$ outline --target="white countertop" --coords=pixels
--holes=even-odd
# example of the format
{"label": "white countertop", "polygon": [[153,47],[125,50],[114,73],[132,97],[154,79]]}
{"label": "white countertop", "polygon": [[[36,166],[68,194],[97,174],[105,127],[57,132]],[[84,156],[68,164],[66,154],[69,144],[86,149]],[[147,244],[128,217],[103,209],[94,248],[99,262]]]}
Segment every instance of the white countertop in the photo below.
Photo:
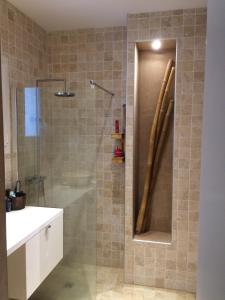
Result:
{"label": "white countertop", "polygon": [[7,255],[11,254],[20,247],[24,244],[46,226],[59,215],[63,213],[63,209],[55,208],[51,208],[35,207],[27,206],[25,209],[17,211],[13,211],[6,214],[6,220],[7,242]]}

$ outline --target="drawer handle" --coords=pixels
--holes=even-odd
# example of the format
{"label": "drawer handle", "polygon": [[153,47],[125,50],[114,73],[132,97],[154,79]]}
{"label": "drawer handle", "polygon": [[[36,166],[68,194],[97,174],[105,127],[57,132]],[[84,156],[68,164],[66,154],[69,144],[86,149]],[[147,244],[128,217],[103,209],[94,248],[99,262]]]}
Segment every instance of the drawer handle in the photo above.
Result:
{"label": "drawer handle", "polygon": [[46,228],[47,229],[49,229],[53,226],[50,225],[49,224]]}

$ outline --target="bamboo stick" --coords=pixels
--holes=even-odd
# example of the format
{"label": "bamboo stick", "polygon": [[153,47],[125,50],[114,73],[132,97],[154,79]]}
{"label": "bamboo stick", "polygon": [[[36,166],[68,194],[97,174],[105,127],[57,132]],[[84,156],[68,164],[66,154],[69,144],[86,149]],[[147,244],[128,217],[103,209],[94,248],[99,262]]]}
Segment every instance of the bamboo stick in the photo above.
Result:
{"label": "bamboo stick", "polygon": [[[167,123],[166,117],[167,119],[167,114],[170,103],[170,102],[174,100],[169,100],[169,95],[174,77],[175,75],[175,67],[173,67],[171,71],[170,76],[168,80],[167,85],[162,103],[158,120],[156,136],[155,152],[155,156],[153,164],[153,174],[151,179],[150,186],[149,197],[151,197],[156,181],[157,174],[159,166],[161,154],[163,149],[160,148],[164,145],[164,140],[162,143],[162,139],[164,139],[164,130],[168,129],[164,127],[169,125],[165,124],[166,121]],[[148,230],[147,225],[148,227],[148,220],[150,224],[150,213],[149,211],[151,207],[151,203],[148,203],[152,200],[150,198],[147,204],[146,212],[144,221],[143,230]],[[171,113],[170,111],[169,114]]]}
{"label": "bamboo stick", "polygon": [[[153,163],[153,168],[152,172],[153,172],[151,180],[149,183],[150,187],[149,193],[149,197],[151,197],[152,191],[153,190],[156,178],[157,175],[153,173],[155,172],[157,173],[159,165],[159,156],[162,150],[162,149],[158,150],[158,147],[161,147],[161,139],[163,134],[164,127],[164,123],[169,105],[171,100],[169,102],[168,100],[169,94],[172,84],[175,73],[175,67],[173,67],[170,74],[165,91],[165,92],[160,111],[157,126],[156,138],[155,149],[155,157]],[[150,224],[150,213],[151,203],[148,203],[152,200],[150,198],[147,203],[146,211],[143,224],[143,231],[147,230],[148,222],[148,220]]]}
{"label": "bamboo stick", "polygon": [[166,136],[167,132],[169,128],[170,117],[174,107],[174,100],[171,99],[168,106],[163,124],[163,125],[159,141],[155,158],[153,174],[153,179],[152,183],[153,183],[158,171],[160,159],[162,152]]}
{"label": "bamboo stick", "polygon": [[[160,141],[162,130],[164,123],[164,119],[166,115],[169,104],[168,98],[169,94],[172,84],[175,73],[175,67],[172,67],[170,75],[167,84],[162,102],[158,120],[157,125],[156,135],[155,142],[154,155],[152,169],[152,173],[156,169],[155,164],[155,157],[157,153],[158,149],[158,145]],[[143,224],[142,231],[144,231],[148,230],[147,226],[148,220],[150,224],[150,215],[149,211],[151,206],[151,197],[150,199],[152,187],[154,180],[154,174],[152,174],[150,179],[149,186],[149,195],[146,207],[146,209]],[[157,166],[159,162],[156,162]]]}
{"label": "bamboo stick", "polygon": [[143,194],[139,211],[136,226],[136,233],[141,233],[143,229],[144,218],[145,218],[147,204],[149,195],[150,183],[152,172],[153,163],[154,155],[155,144],[157,125],[158,120],[161,107],[163,99],[167,85],[171,72],[173,64],[173,60],[169,60],[166,69],[159,96],[156,107],[156,109],[150,134],[149,143],[149,147],[147,161],[145,180]]}
{"label": "bamboo stick", "polygon": [[156,147],[157,149],[157,146],[160,136],[161,131],[164,123],[163,121],[168,108],[169,102],[169,95],[171,88],[175,73],[175,67],[173,67],[170,74],[165,91],[161,107],[160,111],[157,125],[156,136],[157,140]]}
{"label": "bamboo stick", "polygon": [[[159,168],[161,156],[162,154],[163,148],[166,138],[167,133],[169,128],[170,117],[174,107],[174,100],[170,100],[169,105],[168,105],[161,131],[157,148],[154,162],[152,179],[150,185],[150,196],[152,195],[156,181],[157,176]],[[148,204],[146,209],[146,213],[144,221],[144,229],[147,230],[148,228],[147,229],[148,223],[147,225],[149,213],[151,206],[151,204],[148,200]]]}

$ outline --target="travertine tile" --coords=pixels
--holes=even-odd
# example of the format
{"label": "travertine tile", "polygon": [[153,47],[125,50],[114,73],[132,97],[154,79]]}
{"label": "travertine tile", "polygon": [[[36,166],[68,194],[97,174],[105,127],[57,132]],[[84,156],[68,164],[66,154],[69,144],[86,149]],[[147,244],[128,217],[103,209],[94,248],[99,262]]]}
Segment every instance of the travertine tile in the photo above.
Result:
{"label": "travertine tile", "polygon": [[[76,30],[64,32],[53,32],[48,34],[48,47],[49,61],[48,68],[50,77],[65,77],[68,81],[68,85],[76,91],[77,105],[71,113],[61,109],[58,113],[57,118],[63,120],[63,122],[58,129],[66,125],[68,120],[68,116],[75,115],[77,108],[79,109],[79,115],[76,120],[83,130],[77,133],[76,139],[79,139],[79,147],[83,145],[81,154],[76,152],[76,163],[79,158],[84,161],[80,169],[77,164],[73,164],[64,165],[62,172],[75,171],[80,174],[90,172],[91,160],[95,159],[93,155],[97,157],[96,165],[97,177],[97,264],[102,265],[122,267],[124,262],[124,166],[117,166],[113,165],[111,160],[114,146],[114,142],[111,138],[111,134],[114,129],[114,122],[117,118],[122,126],[122,106],[125,102],[126,78],[126,27],[112,27],[114,28],[88,29]],[[92,78],[116,94],[112,100],[108,95],[97,89],[91,97],[89,82]],[[93,137],[92,154],[87,161],[88,152],[86,140],[81,139],[81,136],[87,138]],[[71,123],[71,134],[66,137],[71,140],[74,135],[72,132],[76,129],[77,125]],[[74,154],[71,151],[71,156],[68,156],[67,160],[72,162]],[[59,140],[62,140],[61,134],[65,133],[58,131]],[[92,100],[94,107],[88,107]],[[94,180],[94,173],[91,174]]]}
{"label": "travertine tile", "polygon": [[[125,199],[125,278],[126,283],[142,284],[191,291],[195,291],[196,281],[196,254],[198,214],[198,207],[200,167],[200,156],[202,113],[204,74],[205,44],[206,14],[206,9],[190,9],[185,10],[145,14],[144,18],[149,19],[149,26],[138,26],[142,17],[138,14],[128,15],[128,62],[127,85],[127,127],[127,149]],[[175,128],[174,159],[174,170],[172,228],[172,245],[162,245],[143,242],[145,263],[140,270],[136,268],[143,264],[139,257],[132,252],[138,242],[133,240],[132,224],[133,214],[133,133],[134,121],[133,117],[134,101],[134,46],[136,41],[149,40],[156,38],[177,38],[177,74]],[[146,260],[147,254],[154,250],[158,253],[160,249],[164,249],[164,254],[157,259],[154,255],[148,264]],[[133,268],[129,268],[128,260],[133,262]],[[135,274],[139,270],[141,274]],[[148,280],[149,276],[154,280]]]}
{"label": "travertine tile", "polygon": [[[60,161],[52,170],[56,182],[76,182],[79,186],[86,185],[94,152],[98,145],[98,154],[96,163],[97,173],[97,255],[98,264],[123,267],[123,256],[125,251],[125,278],[127,283],[139,283],[147,285],[194,291],[196,283],[196,250],[198,215],[199,179],[204,70],[206,22],[206,9],[177,10],[168,12],[136,14],[128,16],[128,33],[124,27],[117,27],[98,29],[86,29],[46,34],[42,29],[6,1],[0,0],[2,55],[8,60],[10,83],[13,87],[35,86],[35,79],[48,76],[67,78],[70,87],[77,91],[77,97],[83,100],[78,103],[71,101],[67,103],[54,102],[53,131],[46,131],[45,139],[47,152],[56,157],[59,153]],[[168,38],[177,37],[178,49],[175,144],[173,207],[173,238],[172,245],[163,245],[145,244],[141,249],[144,259],[141,258],[132,237],[133,154],[133,135],[134,45],[136,40],[141,39],[149,40],[155,37]],[[124,183],[124,168],[112,165],[110,149],[114,146],[109,136],[113,128],[113,120],[122,118],[122,105],[127,98],[127,146],[126,177]],[[89,241],[91,236],[80,233],[75,240],[70,238],[77,231],[73,221],[77,208],[75,207],[68,213],[66,249],[84,240]],[[27,161],[26,167],[21,168],[22,177],[26,177],[27,173],[32,166],[35,154],[33,143],[24,143],[18,150],[23,161]],[[91,102],[92,96],[89,90],[89,79],[95,79],[111,90],[117,92],[112,104],[102,92],[96,90],[95,101]],[[94,234],[90,229],[94,224],[91,203],[87,197],[85,218],[79,225],[85,225],[86,233]],[[158,294],[149,290],[147,294],[132,287],[132,291],[123,286],[120,291],[120,295],[136,293],[144,299],[153,293],[153,298]],[[6,159],[6,177],[8,186],[12,185],[12,158],[16,155],[12,153]],[[59,135],[61,143],[49,143],[50,135]],[[63,146],[72,138],[74,144],[68,144],[67,155],[63,155]],[[79,159],[79,155],[75,158],[74,153],[85,153],[87,158],[85,162]],[[45,107],[47,115],[52,110],[50,101]],[[50,156],[42,161],[44,167],[49,166]],[[110,291],[110,297],[116,298],[114,291]],[[124,191],[126,183],[126,200],[124,204]],[[126,226],[124,243],[124,219]],[[126,62],[128,58],[127,75],[126,79]],[[85,256],[91,253],[88,247]],[[83,243],[78,250],[82,253]],[[74,122],[74,113],[76,118],[80,122]],[[89,244],[94,246],[95,238]],[[188,299],[193,299],[193,296],[184,296]],[[177,294],[175,299],[183,299]],[[74,169],[78,170],[79,175],[74,173]],[[156,258],[157,251],[161,255]],[[24,108],[20,107],[22,114]],[[166,299],[170,299],[167,293]]]}
{"label": "travertine tile", "polygon": [[[35,86],[35,81],[37,77],[45,77],[47,72],[47,64],[46,41],[47,35],[45,31],[7,1],[1,0],[0,5],[1,25],[0,23],[1,39],[1,49],[2,61],[8,65],[10,94],[15,94],[16,87],[22,87],[31,85]],[[12,150],[5,159],[6,163],[6,187],[11,188],[15,181],[17,172],[16,159],[16,153],[13,153]],[[34,158],[32,155],[34,147],[33,140],[32,142],[24,144],[23,154],[21,153],[27,160],[27,168],[31,167]],[[21,173],[27,172],[23,169],[22,168]],[[13,143],[15,143],[15,137],[13,137]],[[15,146],[10,148],[15,150]]]}

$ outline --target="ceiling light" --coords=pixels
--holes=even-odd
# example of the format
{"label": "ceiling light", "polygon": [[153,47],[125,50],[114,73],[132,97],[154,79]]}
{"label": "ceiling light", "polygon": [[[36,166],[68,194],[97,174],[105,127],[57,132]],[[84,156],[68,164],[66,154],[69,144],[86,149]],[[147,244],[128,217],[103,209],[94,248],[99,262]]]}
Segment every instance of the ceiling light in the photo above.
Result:
{"label": "ceiling light", "polygon": [[155,39],[157,40],[154,40],[151,44],[152,49],[155,50],[159,50],[161,48],[162,44],[160,40],[159,39]]}

